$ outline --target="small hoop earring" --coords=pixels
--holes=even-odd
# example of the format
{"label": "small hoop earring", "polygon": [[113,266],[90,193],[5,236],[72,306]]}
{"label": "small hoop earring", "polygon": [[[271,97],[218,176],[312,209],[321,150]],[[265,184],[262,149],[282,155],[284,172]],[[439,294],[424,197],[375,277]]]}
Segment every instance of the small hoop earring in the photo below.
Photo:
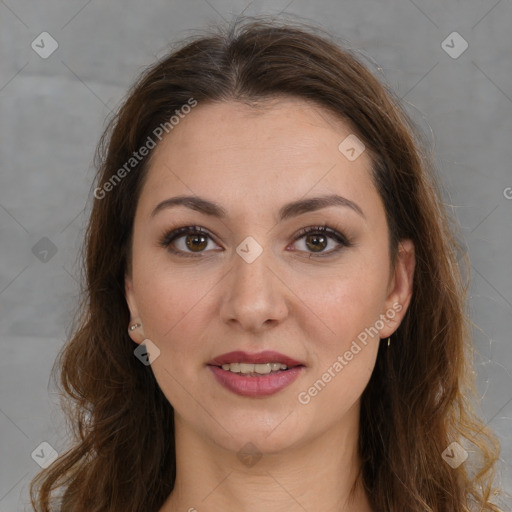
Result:
{"label": "small hoop earring", "polygon": [[142,324],[140,323],[136,323],[129,326],[129,332],[131,332],[140,327],[141,327]]}

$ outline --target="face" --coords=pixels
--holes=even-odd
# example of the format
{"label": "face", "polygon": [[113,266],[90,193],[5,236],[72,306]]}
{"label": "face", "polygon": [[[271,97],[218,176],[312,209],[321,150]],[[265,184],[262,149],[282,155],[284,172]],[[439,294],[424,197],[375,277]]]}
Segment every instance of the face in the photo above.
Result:
{"label": "face", "polygon": [[[196,106],[157,146],[138,202],[134,222],[131,272],[126,277],[126,295],[132,321],[143,325],[129,334],[137,344],[148,338],[160,352],[150,365],[159,385],[174,408],[176,423],[223,447],[237,451],[249,441],[265,454],[300,446],[339,426],[355,415],[374,366],[379,344],[396,330],[409,304],[414,263],[413,247],[409,241],[402,241],[396,266],[391,268],[388,246],[389,235],[382,201],[370,177],[371,163],[367,150],[355,159],[348,159],[337,147],[351,132],[349,126],[320,108],[300,100],[288,99],[270,102],[262,110],[231,102]],[[258,362],[255,372],[282,368],[280,372],[260,376],[236,374],[236,364],[222,369],[220,355],[241,350],[250,356],[235,355],[231,362]],[[172,204],[167,200],[181,196],[192,196],[215,204]],[[329,205],[311,201],[312,197],[340,196]],[[289,369],[265,364],[289,359]],[[255,360],[245,358],[265,351],[278,352]]]}

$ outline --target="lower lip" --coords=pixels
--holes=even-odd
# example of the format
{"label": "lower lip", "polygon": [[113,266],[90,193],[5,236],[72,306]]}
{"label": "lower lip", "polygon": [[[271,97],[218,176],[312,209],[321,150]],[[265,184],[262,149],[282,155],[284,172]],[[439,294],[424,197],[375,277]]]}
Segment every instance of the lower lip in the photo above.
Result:
{"label": "lower lip", "polygon": [[284,371],[258,376],[248,376],[228,371],[216,366],[209,365],[209,367],[219,383],[229,390],[239,395],[251,397],[265,397],[276,393],[292,383],[299,375],[304,368],[303,366],[294,367]]}

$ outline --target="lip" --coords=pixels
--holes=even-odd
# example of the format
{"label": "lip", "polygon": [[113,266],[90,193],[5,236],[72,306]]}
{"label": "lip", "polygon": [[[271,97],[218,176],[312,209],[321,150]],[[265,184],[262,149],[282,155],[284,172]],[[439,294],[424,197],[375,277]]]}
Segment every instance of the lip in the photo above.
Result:
{"label": "lip", "polygon": [[255,376],[249,376],[235,373],[210,364],[208,367],[215,377],[218,382],[231,392],[243,396],[256,398],[270,396],[280,391],[292,383],[301,374],[305,367],[303,366],[296,366],[290,369],[270,374]]}
{"label": "lip", "polygon": [[207,365],[212,366],[219,367],[225,364],[235,363],[239,362],[240,363],[257,364],[274,362],[284,364],[291,368],[299,366],[306,366],[303,362],[294,359],[275,351],[263,351],[251,354],[243,351],[235,351],[227,353],[218,356],[208,362]]}
{"label": "lip", "polygon": [[[238,395],[256,398],[269,396],[280,391],[292,383],[301,374],[305,367],[304,363],[275,351],[264,351],[252,354],[242,351],[233,351],[216,357],[207,363],[209,369],[213,374],[218,382],[228,390]],[[288,369],[269,374],[264,374],[256,376],[244,375],[221,369],[222,364],[237,363],[257,364],[274,362],[288,365]]]}

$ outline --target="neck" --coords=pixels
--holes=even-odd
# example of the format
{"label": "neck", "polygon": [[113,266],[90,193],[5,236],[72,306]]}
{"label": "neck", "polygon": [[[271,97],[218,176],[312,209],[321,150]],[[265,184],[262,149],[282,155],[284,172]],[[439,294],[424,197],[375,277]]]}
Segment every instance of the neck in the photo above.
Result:
{"label": "neck", "polygon": [[305,441],[299,446],[292,446],[273,454],[264,453],[260,459],[249,467],[240,461],[236,454],[208,441],[186,426],[175,412],[175,424],[177,475],[174,489],[159,512],[241,510],[248,512],[257,512],[263,510],[270,512],[303,512],[307,510],[321,510],[325,512],[373,512],[363,489],[359,475],[360,461],[357,450],[359,406],[347,413],[342,425],[337,426],[314,439]]}

